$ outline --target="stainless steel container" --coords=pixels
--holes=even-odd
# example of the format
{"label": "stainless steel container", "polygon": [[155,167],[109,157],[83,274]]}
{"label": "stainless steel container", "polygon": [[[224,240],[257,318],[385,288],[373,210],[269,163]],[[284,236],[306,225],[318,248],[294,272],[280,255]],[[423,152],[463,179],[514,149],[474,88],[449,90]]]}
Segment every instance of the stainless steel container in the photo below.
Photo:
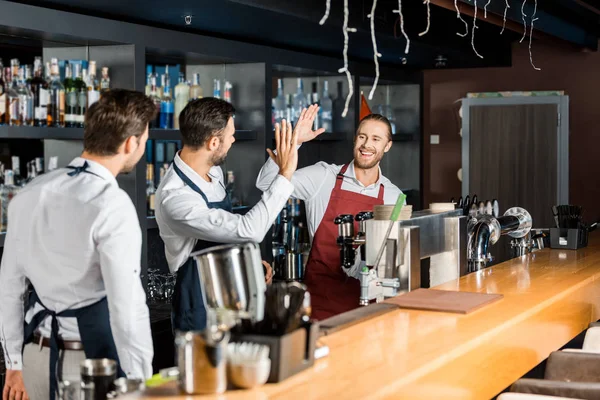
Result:
{"label": "stainless steel container", "polygon": [[225,392],[227,387],[226,352],[229,339],[229,332],[207,330],[200,332],[176,332],[175,345],[176,343],[179,374],[179,382],[181,390],[187,394],[219,394]]}
{"label": "stainless steel container", "polygon": [[117,364],[115,360],[104,358],[106,359],[87,359],[81,362],[80,367],[81,378],[84,385],[93,383],[94,390],[94,394],[93,398],[96,400],[104,400],[107,398],[107,394],[112,390],[112,384],[116,377],[117,369]]}
{"label": "stainless steel container", "polygon": [[217,312],[230,311],[240,318],[250,319],[254,321],[262,321],[264,314],[264,302],[266,285],[259,246],[253,242],[244,244],[215,246],[192,254],[196,261],[206,307]]}

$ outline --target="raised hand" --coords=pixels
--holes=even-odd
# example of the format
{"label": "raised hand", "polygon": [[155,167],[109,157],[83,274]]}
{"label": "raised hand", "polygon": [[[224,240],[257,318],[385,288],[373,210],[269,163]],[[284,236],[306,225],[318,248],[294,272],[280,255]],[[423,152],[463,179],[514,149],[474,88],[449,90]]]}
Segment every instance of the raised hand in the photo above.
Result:
{"label": "raised hand", "polygon": [[294,132],[298,138],[298,145],[312,140],[324,132],[325,132],[325,129],[321,128],[315,131],[312,130],[314,123],[316,117],[319,110],[319,105],[314,104],[302,110],[298,120],[294,128]]}
{"label": "raised hand", "polygon": [[297,136],[292,129],[291,124],[284,119],[281,124],[276,124],[275,129],[276,155],[271,149],[267,149],[268,154],[279,167],[279,173],[291,181],[292,176],[297,167],[298,161]]}

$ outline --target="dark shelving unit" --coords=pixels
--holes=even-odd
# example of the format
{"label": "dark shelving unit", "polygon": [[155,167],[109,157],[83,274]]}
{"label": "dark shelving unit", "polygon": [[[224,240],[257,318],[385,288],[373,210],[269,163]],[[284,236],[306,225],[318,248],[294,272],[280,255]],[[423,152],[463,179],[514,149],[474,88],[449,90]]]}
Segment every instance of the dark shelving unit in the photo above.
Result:
{"label": "dark shelving unit", "polygon": [[[232,102],[236,108],[236,126],[244,128],[236,132],[236,142],[231,149],[223,169],[235,171],[237,188],[245,195],[244,203],[251,205],[260,199],[261,193],[255,186],[256,175],[268,156],[265,150],[273,141],[271,114],[271,103],[278,78],[313,77],[319,81],[331,79],[330,92],[333,98],[336,94],[333,81],[343,76],[337,73],[343,62],[341,55],[334,57],[203,35],[197,33],[173,30],[80,14],[20,3],[3,1],[0,5],[0,58],[23,57],[24,62],[31,63],[34,56],[42,56],[44,62],[51,58],[96,60],[99,68],[107,65],[110,69],[112,87],[144,91],[146,83],[146,64],[157,65],[177,64],[187,74],[197,72],[206,76],[201,82],[206,97],[212,95],[212,78],[228,80],[233,84]],[[373,77],[374,71],[372,63],[352,60],[349,64],[355,89],[350,105],[349,118],[343,129],[324,134],[310,145],[309,156],[304,157],[304,164],[322,161],[339,164],[351,158],[352,140],[360,109],[360,85]],[[43,141],[45,159],[59,154],[59,167],[64,166],[80,150],[84,128],[60,128],[0,126],[0,140],[31,139]],[[147,276],[148,254],[148,228],[156,229],[156,219],[147,217],[146,184],[146,165],[141,161],[133,172],[118,177],[120,187],[129,194],[137,210],[143,237],[142,258],[142,276]],[[401,83],[422,85],[422,72],[408,67],[392,67],[380,65],[381,81],[388,84]],[[179,131],[152,129],[148,139],[159,141],[180,140]],[[394,170],[390,168],[385,174],[394,182]],[[0,234],[0,247],[4,242],[5,234]],[[176,77],[172,76],[172,86],[177,84]],[[305,86],[305,93],[309,93],[312,88]],[[240,213],[247,211],[247,207],[236,211]],[[387,158],[398,157],[390,153]]]}

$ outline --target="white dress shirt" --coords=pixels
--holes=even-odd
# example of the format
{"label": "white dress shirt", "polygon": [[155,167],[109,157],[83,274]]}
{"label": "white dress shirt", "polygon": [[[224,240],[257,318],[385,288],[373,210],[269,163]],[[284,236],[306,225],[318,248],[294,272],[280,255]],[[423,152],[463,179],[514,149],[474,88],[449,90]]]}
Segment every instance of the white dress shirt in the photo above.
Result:
{"label": "white dress shirt", "polygon": [[[309,232],[311,243],[314,235],[322,220],[329,203],[330,196],[335,186],[337,176],[343,166],[320,162],[311,166],[299,169],[293,174],[292,182],[294,189],[292,196],[305,202]],[[341,189],[377,198],[379,194],[380,186],[384,185],[384,204],[394,205],[402,192],[383,175],[379,169],[379,178],[377,182],[366,187],[356,178],[354,166],[354,162],[350,162],[345,174]],[[278,167],[276,163],[269,159],[261,170],[257,179],[256,185],[261,191],[269,186],[278,172]]]}
{"label": "white dress shirt", "polygon": [[[266,185],[261,200],[243,216],[218,209],[210,209],[202,197],[185,183],[171,166],[166,173],[155,194],[156,208],[156,217],[161,237],[165,244],[166,258],[171,272],[176,272],[187,260],[198,240],[203,240],[228,244],[250,242],[260,243],[294,190],[292,183],[276,171],[268,185]],[[205,195],[209,202],[218,202],[223,200],[226,194],[221,167],[212,167],[209,172],[210,183],[200,176],[180,158],[178,153],[173,160],[177,166]]]}
{"label": "white dress shirt", "polygon": [[[141,231],[135,208],[129,196],[122,190],[109,170],[97,163],[88,160],[89,170],[98,176],[83,172],[75,176],[69,176],[70,169],[59,169],[35,178],[9,204],[8,216],[9,224],[0,271],[0,338],[5,354],[7,368],[17,370],[22,369],[23,321],[23,305],[28,280],[32,283],[42,303],[55,312],[87,306],[107,297],[112,333],[122,368],[129,378],[149,378],[152,374],[153,347],[146,296],[140,280]],[[63,340],[80,340],[76,318],[58,317],[59,335]],[[46,338],[50,336],[51,318],[47,317],[37,331]],[[25,319],[28,323],[36,312],[44,308],[37,305],[26,313]],[[87,160],[77,157],[70,165],[81,166]]]}

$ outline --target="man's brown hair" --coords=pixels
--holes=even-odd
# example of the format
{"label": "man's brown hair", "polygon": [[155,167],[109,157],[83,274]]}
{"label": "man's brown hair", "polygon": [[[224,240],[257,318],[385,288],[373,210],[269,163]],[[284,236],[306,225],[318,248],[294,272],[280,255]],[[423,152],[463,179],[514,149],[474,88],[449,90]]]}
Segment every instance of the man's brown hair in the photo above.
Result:
{"label": "man's brown hair", "polygon": [[361,120],[358,126],[356,133],[357,136],[360,131],[360,128],[363,123],[363,122],[370,121],[376,121],[384,123],[386,125],[388,133],[388,140],[392,141],[392,128],[390,123],[388,119],[384,116],[380,114],[369,114]]}
{"label": "man's brown hair", "polygon": [[229,120],[235,113],[235,107],[225,100],[209,97],[190,101],[182,111],[179,117],[180,130],[183,144],[193,149],[197,149],[204,145],[211,137],[220,135],[226,127]]}
{"label": "man's brown hair", "polygon": [[155,106],[151,99],[142,93],[123,89],[113,89],[102,94],[101,98],[88,109],[85,116],[84,141],[84,150],[92,154],[103,156],[109,156],[117,154],[120,146],[131,136],[139,137],[143,135],[150,121],[155,118],[157,111]]}

